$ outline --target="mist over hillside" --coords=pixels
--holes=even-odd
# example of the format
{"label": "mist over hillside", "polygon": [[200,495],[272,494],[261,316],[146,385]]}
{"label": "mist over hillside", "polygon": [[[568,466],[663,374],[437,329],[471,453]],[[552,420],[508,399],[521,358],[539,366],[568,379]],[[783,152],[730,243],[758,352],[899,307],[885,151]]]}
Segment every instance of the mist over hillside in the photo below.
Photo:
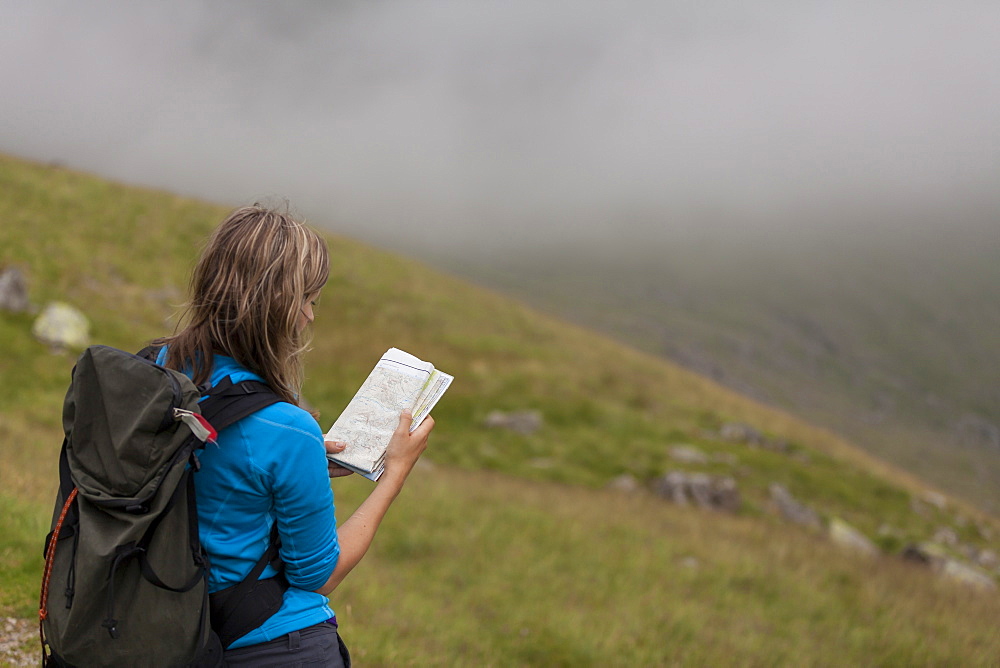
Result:
{"label": "mist over hillside", "polygon": [[455,267],[489,284],[504,286],[532,303],[676,361],[742,393],[800,415],[854,439],[873,452],[989,509],[1000,510],[1000,389],[994,372],[1000,353],[1000,266],[996,261],[1000,231],[993,219],[962,219],[952,214],[945,225],[933,224],[925,211],[912,213],[915,222],[904,232],[854,231],[850,226],[798,235],[788,229],[766,237],[746,230],[723,236],[676,235],[672,243],[631,256],[543,249],[491,260],[489,264],[464,263]]}

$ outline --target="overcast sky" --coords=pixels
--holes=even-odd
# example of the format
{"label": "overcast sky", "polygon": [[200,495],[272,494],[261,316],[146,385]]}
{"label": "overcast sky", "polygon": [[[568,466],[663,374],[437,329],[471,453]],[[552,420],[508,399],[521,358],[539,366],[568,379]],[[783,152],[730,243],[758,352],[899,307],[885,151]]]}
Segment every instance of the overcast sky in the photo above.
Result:
{"label": "overcast sky", "polygon": [[612,245],[630,233],[655,240],[659,231],[694,225],[757,225],[814,209],[825,212],[860,203],[949,205],[987,198],[1000,179],[1000,2],[768,1],[754,3],[718,0],[369,2],[19,2],[0,0],[0,97],[0,150],[235,205],[271,196],[285,197],[312,222],[391,247],[457,249],[462,243],[521,247],[575,238]]}

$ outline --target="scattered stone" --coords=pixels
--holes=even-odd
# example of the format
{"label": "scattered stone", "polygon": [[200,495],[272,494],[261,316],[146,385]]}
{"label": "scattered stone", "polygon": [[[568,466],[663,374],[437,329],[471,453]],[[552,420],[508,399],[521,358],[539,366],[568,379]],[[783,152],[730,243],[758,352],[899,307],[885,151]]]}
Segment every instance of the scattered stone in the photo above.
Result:
{"label": "scattered stone", "polygon": [[985,549],[978,552],[975,561],[982,568],[995,570],[1000,564],[1000,557],[998,557],[997,553],[989,549]]}
{"label": "scattered stone", "polygon": [[950,556],[941,545],[930,543],[920,543],[907,546],[902,555],[904,559],[927,566],[936,572],[954,581],[971,586],[978,589],[993,591],[997,589],[997,583],[988,573],[973,565],[964,563]]}
{"label": "scattered stone", "polygon": [[954,559],[946,559],[940,571],[944,576],[963,584],[971,586],[977,589],[992,591],[997,590],[997,583],[990,575],[976,567],[959,561]]}
{"label": "scattered stone", "polygon": [[503,428],[526,436],[539,430],[543,424],[543,418],[539,411],[528,410],[530,411],[518,411],[507,413],[500,411],[491,411],[484,422],[485,426],[489,428]]}
{"label": "scattered stone", "polygon": [[619,492],[629,494],[636,493],[640,488],[639,483],[635,477],[629,474],[622,474],[611,480],[607,486],[608,489]]}
{"label": "scattered stone", "polygon": [[692,556],[688,556],[680,560],[679,565],[684,568],[691,570],[697,570],[700,566],[700,562],[697,558]]}
{"label": "scattered stone", "polygon": [[711,455],[711,462],[718,463],[734,466],[738,464],[739,460],[737,456],[731,453],[715,453]]}
{"label": "scattered stone", "polygon": [[27,312],[30,308],[26,278],[18,268],[10,267],[0,272],[0,309],[15,313]]}
{"label": "scattered stone", "polygon": [[669,452],[669,456],[674,460],[682,463],[695,464],[705,464],[709,462],[708,456],[702,451],[694,446],[686,445],[675,445],[670,447]]}
{"label": "scattered stone", "polygon": [[772,483],[769,488],[770,496],[781,517],[789,521],[818,531],[823,527],[819,515],[812,509],[796,500],[785,487],[777,483]]}
{"label": "scattered stone", "polygon": [[947,508],[947,498],[941,493],[930,491],[926,491],[921,496],[922,501],[942,511]]}
{"label": "scattered stone", "polygon": [[0,622],[0,659],[0,665],[16,667],[37,666],[39,663],[40,651],[38,643],[38,622],[23,619],[9,618],[3,618]]}
{"label": "scattered stone", "polygon": [[653,481],[653,491],[660,496],[669,500],[678,505],[688,505],[686,488],[687,478],[683,472],[675,471]]}
{"label": "scattered stone", "polygon": [[32,333],[39,340],[56,348],[84,349],[88,344],[89,336],[89,323],[85,315],[75,308],[67,304],[59,302],[51,302],[43,310],[33,324]]}
{"label": "scattered stone", "polygon": [[744,423],[725,423],[720,429],[718,437],[728,442],[739,443],[762,448],[785,454],[789,453],[791,447],[786,441],[767,438],[759,431],[753,427]]}
{"label": "scattered stone", "polygon": [[736,481],[730,477],[718,477],[713,480],[712,487],[712,502],[714,508],[725,512],[734,513],[738,512],[741,506],[742,502]]}
{"label": "scattered stone", "polygon": [[726,423],[720,428],[719,436],[724,440],[736,443],[743,443],[751,445],[761,445],[764,441],[763,435],[758,431],[749,425],[742,423]]}
{"label": "scattered stone", "polygon": [[828,535],[834,543],[865,556],[877,556],[880,552],[877,546],[862,533],[841,519],[835,517],[830,520],[828,528]]}
{"label": "scattered stone", "polygon": [[693,473],[688,476],[687,483],[687,490],[697,505],[703,508],[710,508],[712,505],[712,499],[711,486],[712,480],[709,475],[702,473]]}
{"label": "scattered stone", "polygon": [[941,527],[936,530],[932,539],[935,542],[943,545],[954,546],[958,544],[958,536],[954,529],[947,527]]}
{"label": "scattered stone", "polygon": [[906,546],[901,554],[902,558],[907,561],[928,566],[933,568],[937,568],[941,566],[947,558],[947,554],[942,547],[931,543],[914,543]]}
{"label": "scattered stone", "polygon": [[691,501],[703,508],[725,512],[734,513],[741,507],[742,501],[736,481],[730,477],[714,477],[704,473],[688,473],[673,471],[655,480],[652,486],[654,493],[679,505],[686,505]]}

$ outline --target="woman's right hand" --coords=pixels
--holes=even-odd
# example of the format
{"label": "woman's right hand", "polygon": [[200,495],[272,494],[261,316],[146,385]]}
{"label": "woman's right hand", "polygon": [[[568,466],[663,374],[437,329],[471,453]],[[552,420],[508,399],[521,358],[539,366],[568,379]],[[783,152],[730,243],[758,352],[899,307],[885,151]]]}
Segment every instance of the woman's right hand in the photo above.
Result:
{"label": "woman's right hand", "polygon": [[412,416],[409,411],[404,411],[400,416],[398,424],[385,453],[385,474],[399,475],[404,478],[409,474],[416,462],[427,447],[428,437],[435,424],[434,419],[428,415],[421,423],[417,429],[411,432]]}

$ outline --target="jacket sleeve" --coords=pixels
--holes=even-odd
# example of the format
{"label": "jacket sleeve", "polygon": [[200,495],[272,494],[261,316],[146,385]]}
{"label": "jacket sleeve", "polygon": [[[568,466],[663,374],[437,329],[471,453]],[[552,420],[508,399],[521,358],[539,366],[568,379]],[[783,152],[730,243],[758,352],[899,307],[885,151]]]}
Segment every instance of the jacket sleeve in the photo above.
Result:
{"label": "jacket sleeve", "polygon": [[268,455],[265,467],[271,479],[275,515],[281,540],[281,558],[285,565],[285,575],[292,586],[312,592],[325,584],[337,563],[340,554],[333,500],[322,434],[317,424],[304,410],[293,408],[302,415],[291,424],[274,425],[278,432]]}

